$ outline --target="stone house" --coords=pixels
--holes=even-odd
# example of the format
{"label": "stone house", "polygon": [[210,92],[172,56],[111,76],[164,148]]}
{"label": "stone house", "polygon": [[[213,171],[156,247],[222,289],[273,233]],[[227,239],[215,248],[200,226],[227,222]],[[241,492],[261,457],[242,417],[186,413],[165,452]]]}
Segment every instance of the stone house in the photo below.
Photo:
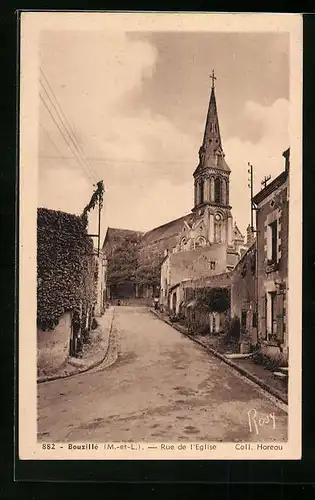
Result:
{"label": "stone house", "polygon": [[247,343],[253,346],[257,346],[257,298],[257,284],[256,261],[256,242],[254,241],[250,247],[240,260],[234,269],[231,274],[231,319],[235,326],[233,327],[238,331],[238,335],[241,343]]}
{"label": "stone house", "polygon": [[269,351],[275,354],[281,354],[284,358],[288,359],[288,330],[287,311],[288,303],[287,299],[288,291],[288,241],[289,219],[289,191],[290,149],[283,153],[285,160],[285,170],[256,195],[253,200],[256,206],[257,248],[257,291],[258,313],[258,340]]}
{"label": "stone house", "polygon": [[[222,273],[226,271],[226,248],[224,244],[215,244],[208,247],[176,252],[176,248],[172,253],[167,253],[162,263],[161,270],[160,297],[160,304],[166,308],[173,309],[170,305],[170,294],[172,289],[172,296],[176,293],[173,288],[180,283],[186,280],[190,280],[203,277],[208,278],[213,275]],[[171,301],[176,300],[172,298]]]}
{"label": "stone house", "polygon": [[206,307],[202,310],[197,308],[197,301],[200,294],[206,290],[217,289],[225,290],[230,296],[231,282],[231,273],[227,272],[219,274],[190,279],[184,279],[180,282],[170,287],[169,294],[168,308],[171,315],[180,315],[185,322],[195,328],[207,328],[209,332],[215,334],[221,333],[225,330],[226,323],[230,316],[229,308],[221,312],[215,311],[211,311]]}

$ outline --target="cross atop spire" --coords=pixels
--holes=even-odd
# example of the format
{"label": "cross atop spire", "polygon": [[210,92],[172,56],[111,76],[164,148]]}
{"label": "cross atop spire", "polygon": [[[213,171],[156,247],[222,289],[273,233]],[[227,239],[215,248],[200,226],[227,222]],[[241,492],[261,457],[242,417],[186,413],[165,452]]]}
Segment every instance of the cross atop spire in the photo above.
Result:
{"label": "cross atop spire", "polygon": [[222,145],[217,108],[215,93],[215,80],[217,79],[213,69],[210,77],[212,82],[209,105],[206,120],[205,128],[202,145],[199,151],[199,165],[197,168],[201,169],[208,168],[214,168],[218,170],[222,170],[229,172],[230,170],[225,161]]}
{"label": "cross atop spire", "polygon": [[211,73],[210,77],[212,80],[212,84],[211,88],[214,89],[215,87],[214,83],[217,78],[214,73],[214,68],[212,71],[212,75]]}

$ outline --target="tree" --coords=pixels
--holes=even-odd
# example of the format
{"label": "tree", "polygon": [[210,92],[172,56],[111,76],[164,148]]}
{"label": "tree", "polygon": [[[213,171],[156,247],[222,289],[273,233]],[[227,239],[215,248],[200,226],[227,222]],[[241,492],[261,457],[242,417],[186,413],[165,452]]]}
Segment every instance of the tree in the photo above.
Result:
{"label": "tree", "polygon": [[228,288],[210,288],[202,288],[196,289],[198,308],[211,312],[217,312],[221,313],[227,311],[230,306],[230,296]]}
{"label": "tree", "polygon": [[159,252],[151,250],[150,252],[146,247],[142,247],[140,251],[139,258],[139,264],[136,275],[136,279],[138,287],[144,286],[151,288],[155,291],[160,285],[160,281],[161,265],[163,258]]}
{"label": "tree", "polygon": [[229,290],[226,288],[213,288],[211,289],[210,289],[208,294],[207,301],[209,306],[209,310],[214,312],[218,312],[220,313],[224,312],[228,309],[230,305],[230,301]]}
{"label": "tree", "polygon": [[125,235],[119,238],[116,242],[108,256],[108,282],[110,286],[118,286],[127,282],[136,283],[136,274],[138,265],[140,242],[140,237],[134,233],[129,235]]}

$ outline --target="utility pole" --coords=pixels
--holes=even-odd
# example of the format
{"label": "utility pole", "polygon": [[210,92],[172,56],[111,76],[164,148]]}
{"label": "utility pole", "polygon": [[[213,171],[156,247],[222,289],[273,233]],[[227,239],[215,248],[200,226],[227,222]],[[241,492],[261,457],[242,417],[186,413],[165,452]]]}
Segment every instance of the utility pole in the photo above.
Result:
{"label": "utility pole", "polygon": [[101,227],[101,212],[103,205],[103,201],[104,185],[103,181],[99,181],[97,184],[97,189],[95,190],[89,203],[85,208],[83,212],[83,215],[87,216],[87,214],[90,210],[95,208],[96,204],[98,204],[98,233],[96,234],[89,234],[90,237],[94,237],[98,238],[98,248],[97,253],[99,258],[100,254],[100,249]]}
{"label": "utility pole", "polygon": [[255,256],[255,287],[254,298],[255,308],[253,313],[252,322],[252,328],[258,328],[258,321],[259,299],[259,292],[258,285],[259,287],[258,276],[258,251],[259,247],[258,240],[259,233],[258,228],[254,229],[253,215],[257,208],[253,200],[254,196],[253,191],[253,166],[248,161],[248,171],[249,177],[248,182],[248,187],[250,187],[250,193],[251,215],[251,230],[253,233],[257,233],[256,239],[255,250],[254,248]]}
{"label": "utility pole", "polygon": [[248,161],[248,172],[249,176],[248,181],[248,186],[250,189],[250,195],[251,215],[251,231],[254,232],[255,232],[253,219],[253,214],[256,209],[255,205],[253,201],[253,196],[254,198],[253,191],[253,166]]}
{"label": "utility pole", "polygon": [[98,258],[100,254],[100,246],[101,228],[101,218],[102,202],[101,197],[99,197],[98,202]]}

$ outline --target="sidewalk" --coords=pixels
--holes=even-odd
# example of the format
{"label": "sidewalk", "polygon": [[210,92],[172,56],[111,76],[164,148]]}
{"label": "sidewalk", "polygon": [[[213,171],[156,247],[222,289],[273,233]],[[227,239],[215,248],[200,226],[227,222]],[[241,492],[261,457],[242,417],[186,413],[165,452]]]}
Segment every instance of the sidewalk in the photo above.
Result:
{"label": "sidewalk", "polygon": [[216,349],[216,339],[210,338],[204,335],[190,334],[185,326],[177,323],[172,323],[166,314],[162,314],[152,309],[150,309],[155,315],[181,333],[185,335],[198,344],[205,348],[214,355],[246,377],[250,380],[258,385],[284,403],[288,404],[287,382],[276,378],[273,374],[273,372],[267,369],[262,365],[255,363],[251,358],[241,359],[230,359],[226,357],[218,345],[219,350]]}
{"label": "sidewalk", "polygon": [[56,372],[50,375],[39,376],[36,382],[41,383],[62,378],[66,378],[87,371],[100,365],[106,358],[109,346],[109,339],[112,327],[115,307],[109,307],[102,317],[97,317],[98,327],[90,332],[91,342],[85,347],[82,358],[69,357],[63,366]]}

